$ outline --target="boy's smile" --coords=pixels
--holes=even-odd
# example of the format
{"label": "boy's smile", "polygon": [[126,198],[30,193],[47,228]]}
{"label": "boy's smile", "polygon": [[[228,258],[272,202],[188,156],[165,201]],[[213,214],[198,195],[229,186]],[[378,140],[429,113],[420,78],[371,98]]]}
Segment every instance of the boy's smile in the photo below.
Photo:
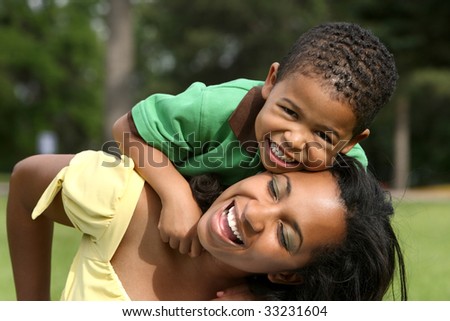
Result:
{"label": "boy's smile", "polygon": [[286,151],[284,147],[286,147],[278,144],[270,139],[270,137],[266,137],[263,143],[263,149],[267,154],[271,162],[285,168],[292,168],[299,169],[302,164],[295,159],[295,155]]}
{"label": "boy's smile", "polygon": [[323,85],[324,81],[314,76],[307,76],[300,74],[295,74],[276,82],[276,72],[279,65],[275,63],[271,67],[262,91],[263,98],[267,100],[255,120],[255,134],[259,145],[262,162],[267,170],[277,173],[298,170],[319,171],[331,166],[337,153],[341,152],[346,153],[361,139],[361,134],[353,138],[353,130],[356,123],[356,118],[350,106],[345,102],[333,97],[332,86]]}

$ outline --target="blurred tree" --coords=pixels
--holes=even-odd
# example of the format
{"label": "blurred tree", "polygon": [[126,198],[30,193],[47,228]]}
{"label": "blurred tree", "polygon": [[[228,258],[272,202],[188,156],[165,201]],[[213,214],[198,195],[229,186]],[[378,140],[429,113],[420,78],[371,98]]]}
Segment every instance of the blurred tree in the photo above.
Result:
{"label": "blurred tree", "polygon": [[[251,0],[208,1],[204,0],[121,0],[111,3],[107,0],[0,0],[0,137],[7,152],[0,159],[0,170],[8,170],[19,159],[36,152],[35,135],[44,130],[54,130],[59,136],[60,152],[73,152],[86,148],[99,148],[103,137],[109,133],[112,121],[139,100],[155,92],[178,93],[195,80],[211,84],[241,77],[264,79],[271,62],[280,60],[292,43],[303,31],[321,22],[333,20],[356,22],[372,30],[394,52],[400,73],[399,87],[392,103],[380,113],[372,127],[370,138],[363,143],[372,167],[379,178],[389,184],[393,182],[393,144],[395,115],[393,106],[406,106],[410,111],[411,134],[404,132],[414,142],[411,147],[411,184],[420,184],[450,181],[450,153],[438,143],[449,136],[447,106],[448,100],[448,76],[450,65],[450,50],[447,32],[450,28],[450,2],[437,0],[422,1],[366,0],[281,0],[277,1]],[[113,4],[128,5],[117,13],[127,22],[123,35],[130,35],[131,23],[136,36],[123,36],[117,50],[127,49],[119,61],[107,58],[108,70],[104,70],[103,46],[114,39],[108,33],[115,34],[113,28],[105,29],[105,18]],[[120,80],[111,81],[114,68],[122,68]],[[107,84],[110,95],[104,97],[104,76],[109,78]],[[126,76],[134,58],[124,58],[133,55],[136,63],[131,75]],[[104,98],[109,119],[102,122]],[[126,14],[131,2],[132,18]],[[135,38],[134,52],[130,42]],[[107,50],[111,57],[116,50]],[[132,103],[125,101],[128,94]]]}
{"label": "blurred tree", "polygon": [[100,145],[101,129],[101,107],[102,93],[101,86],[103,72],[101,62],[102,46],[97,35],[91,27],[91,23],[98,1],[25,0],[0,0],[0,83],[0,136],[4,152],[0,160],[0,170],[11,170],[12,165],[20,159],[32,154],[36,153],[36,137],[40,131],[49,130],[56,133],[60,142],[58,152],[70,152]]}
{"label": "blurred tree", "polygon": [[136,80],[141,91],[137,93],[139,98],[145,97],[152,92],[178,92],[193,82],[198,81],[213,84],[241,77],[264,79],[272,62],[280,60],[297,37],[307,29],[316,24],[327,15],[325,0],[314,1],[282,0],[277,1],[241,0],[216,1],[196,0],[189,1],[179,0],[155,0],[151,1],[142,1],[134,9],[138,29],[137,44],[137,67]]}
{"label": "blurred tree", "polygon": [[[426,136],[419,137],[414,133],[423,131],[422,127],[433,118],[427,110],[438,110],[434,104],[444,101],[448,96],[437,90],[430,90],[426,93],[420,91],[414,80],[426,70],[439,68],[442,74],[447,74],[450,70],[450,44],[447,33],[450,28],[450,2],[437,0],[422,1],[418,0],[403,1],[389,0],[376,1],[372,0],[344,0],[337,2],[329,1],[333,14],[343,19],[354,21],[372,30],[394,52],[400,76],[398,89],[390,107],[384,109],[373,124],[371,137],[363,143],[372,165],[382,179],[398,188],[404,188],[408,183],[413,185],[438,182],[435,180],[427,180],[425,172],[420,174],[425,167],[427,173],[434,172],[435,178],[439,176],[441,182],[450,181],[450,154],[442,149],[430,149],[429,141],[439,141],[443,131],[429,130]],[[427,86],[432,88],[441,86],[442,77],[428,78]],[[440,127],[449,121],[443,112],[432,126]],[[442,153],[447,153],[446,162],[435,163],[434,159],[442,159]],[[418,150],[423,151],[427,149],[426,160],[416,154]],[[423,97],[422,104],[418,104],[418,96]],[[418,117],[422,119],[421,124],[414,120]],[[414,142],[410,149],[409,140]],[[425,165],[422,160],[430,166]]]}
{"label": "blurred tree", "polygon": [[103,135],[105,140],[112,140],[112,126],[117,119],[128,111],[129,111],[132,104],[131,97],[131,85],[130,81],[134,65],[134,39],[131,4],[129,0],[108,0],[109,8],[107,16],[108,35],[106,53],[106,100],[103,126],[104,130]]}
{"label": "blurred tree", "polygon": [[411,115],[411,140],[413,144],[411,151],[411,174],[410,181],[413,185],[436,184],[441,184],[450,182],[450,149],[447,144],[450,140],[450,130],[449,126],[450,118],[450,69],[424,68],[420,68],[411,75],[408,91],[408,96],[410,97]]}

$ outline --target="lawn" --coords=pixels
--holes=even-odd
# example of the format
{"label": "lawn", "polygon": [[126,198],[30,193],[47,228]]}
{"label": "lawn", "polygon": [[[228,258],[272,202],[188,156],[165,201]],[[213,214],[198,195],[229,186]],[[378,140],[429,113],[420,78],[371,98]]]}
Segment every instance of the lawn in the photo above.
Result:
{"label": "lawn", "polygon": [[[395,202],[396,212],[394,223],[404,250],[407,267],[409,295],[409,300],[431,300],[435,301],[450,300],[450,240],[450,200],[439,202],[413,202],[407,201]],[[52,298],[57,300],[64,285],[65,277],[79,239],[79,234],[67,227],[59,226],[55,230],[55,236],[53,253]],[[0,300],[14,300],[15,296],[6,237],[5,222],[5,214],[6,202],[5,197],[0,197]]]}
{"label": "lawn", "polygon": [[[71,261],[76,251],[77,245],[80,238],[80,233],[71,228],[56,224],[55,226],[53,248],[52,275],[52,281],[51,294],[53,300],[58,300],[64,285]],[[0,197],[0,301],[4,301],[15,300],[15,295],[12,277],[12,273],[9,256],[9,251],[7,243],[6,226],[6,197]]]}
{"label": "lawn", "polygon": [[446,301],[450,300],[450,249],[450,199],[449,201],[431,202],[402,202],[396,204],[396,214],[394,223],[399,235],[405,257],[407,269],[409,296],[409,300],[423,300]]}

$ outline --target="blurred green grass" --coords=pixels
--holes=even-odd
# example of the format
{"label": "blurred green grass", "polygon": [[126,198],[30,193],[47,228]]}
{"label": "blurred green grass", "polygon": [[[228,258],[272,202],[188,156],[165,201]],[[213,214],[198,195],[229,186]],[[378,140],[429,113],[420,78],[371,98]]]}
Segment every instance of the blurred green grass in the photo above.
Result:
{"label": "blurred green grass", "polygon": [[[419,301],[445,301],[450,300],[450,249],[450,200],[437,202],[429,201],[414,202],[410,201],[395,201],[396,213],[394,221],[394,225],[398,233],[404,251],[407,268],[409,299]],[[52,269],[52,299],[57,301],[64,286],[66,276],[80,237],[79,233],[70,228],[58,225],[55,229]],[[5,224],[6,198],[0,197],[0,301],[15,300],[15,296],[7,240]]]}
{"label": "blurred green grass", "polygon": [[446,301],[450,300],[450,257],[449,253],[450,249],[450,200],[446,201],[424,201],[418,202],[404,201],[396,203],[396,213],[394,221],[394,225],[399,235],[400,240],[405,257],[408,281],[409,296],[409,300],[414,301]]}
{"label": "blurred green grass", "polygon": [[[58,300],[64,287],[65,281],[70,267],[71,261],[75,254],[81,236],[80,233],[71,228],[57,224],[55,224],[54,234],[53,249],[51,294],[52,300]],[[10,301],[16,299],[15,294],[12,272],[9,255],[9,250],[7,242],[6,225],[6,197],[2,196],[0,199],[0,301]]]}
{"label": "blurred green grass", "polygon": [[0,172],[0,182],[4,182],[5,183],[9,182],[10,176],[10,175],[11,174],[7,173]]}

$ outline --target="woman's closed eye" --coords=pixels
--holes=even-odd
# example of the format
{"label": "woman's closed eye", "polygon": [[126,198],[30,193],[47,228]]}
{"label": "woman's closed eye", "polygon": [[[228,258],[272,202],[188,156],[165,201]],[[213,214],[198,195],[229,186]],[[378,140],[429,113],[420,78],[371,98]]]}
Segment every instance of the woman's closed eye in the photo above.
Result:
{"label": "woman's closed eye", "polygon": [[279,189],[278,184],[274,176],[272,176],[272,178],[268,183],[268,187],[270,195],[271,195],[277,203],[280,197],[280,193]]}
{"label": "woman's closed eye", "polygon": [[284,224],[280,221],[278,224],[277,232],[277,236],[280,243],[282,247],[286,249],[289,253],[290,246],[289,248],[289,239],[286,235]]}

